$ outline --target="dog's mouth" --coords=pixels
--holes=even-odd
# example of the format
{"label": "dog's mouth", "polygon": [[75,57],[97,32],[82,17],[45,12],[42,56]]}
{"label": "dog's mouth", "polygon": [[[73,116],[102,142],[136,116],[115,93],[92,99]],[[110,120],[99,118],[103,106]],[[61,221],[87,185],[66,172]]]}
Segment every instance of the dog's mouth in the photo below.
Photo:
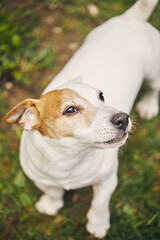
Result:
{"label": "dog's mouth", "polygon": [[119,143],[124,140],[126,139],[128,134],[126,132],[123,136],[115,138],[111,140],[104,142],[102,143],[109,144],[114,144]]}
{"label": "dog's mouth", "polygon": [[124,134],[118,137],[112,139],[108,141],[100,142],[96,142],[100,148],[114,148],[122,146],[124,144],[128,137],[128,133],[124,133]]}

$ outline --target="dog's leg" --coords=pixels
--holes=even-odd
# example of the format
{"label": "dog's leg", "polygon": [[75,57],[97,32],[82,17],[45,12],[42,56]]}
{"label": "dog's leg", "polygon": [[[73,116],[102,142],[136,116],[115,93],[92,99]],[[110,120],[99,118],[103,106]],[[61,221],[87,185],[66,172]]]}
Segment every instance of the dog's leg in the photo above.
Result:
{"label": "dog's leg", "polygon": [[[37,210],[41,213],[49,215],[54,215],[58,213],[59,209],[61,209],[63,207],[64,203],[63,199],[64,191],[63,189],[57,188],[51,187],[53,188],[48,188],[44,190],[43,190],[45,193],[41,196],[39,200],[36,204],[35,206]],[[41,190],[42,190],[42,186],[38,186]]]}
{"label": "dog's leg", "polygon": [[159,100],[160,82],[160,77],[153,81],[149,81],[148,83],[151,89],[144,95],[138,103],[136,107],[136,109],[141,118],[148,119],[150,119],[158,115],[159,109]]}
{"label": "dog's leg", "polygon": [[106,181],[93,186],[93,199],[91,204],[91,208],[89,210],[87,215],[88,221],[87,225],[86,227],[88,231],[96,237],[99,238],[103,238],[106,234],[106,233],[110,226],[110,220],[109,203],[111,196],[116,187],[117,183],[117,174],[115,174]]}

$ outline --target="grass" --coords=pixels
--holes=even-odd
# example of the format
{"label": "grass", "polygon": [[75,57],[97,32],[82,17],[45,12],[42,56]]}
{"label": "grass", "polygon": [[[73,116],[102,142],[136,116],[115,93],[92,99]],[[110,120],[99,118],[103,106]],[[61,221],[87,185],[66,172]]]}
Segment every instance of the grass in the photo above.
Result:
{"label": "grass", "polygon": [[[119,155],[120,160],[119,169],[119,183],[117,188],[112,197],[110,206],[111,212],[111,228],[105,238],[107,240],[158,240],[160,235],[160,181],[159,177],[160,173],[160,115],[155,118],[151,121],[140,120],[133,108],[132,115],[136,116],[137,128],[131,136],[126,147],[121,149]],[[56,217],[52,217],[41,215],[35,210],[34,205],[38,199],[41,193],[27,177],[23,173],[20,166],[19,161],[18,147],[16,148],[11,147],[12,138],[8,130],[1,128],[0,133],[0,240],[65,240],[71,240],[94,239],[85,231],[86,217],[86,213],[89,207],[92,196],[91,188],[86,188],[66,193],[65,198],[65,206]],[[122,0],[92,1],[100,8],[100,15],[96,18],[89,16],[86,10],[86,4],[89,2],[85,0],[72,1],[68,1],[67,6],[65,1],[59,0],[55,1],[47,0],[44,6],[49,7],[52,3],[61,4],[62,10],[65,6],[65,13],[61,21],[61,25],[67,35],[71,31],[80,32],[78,41],[81,42],[84,35],[94,26],[113,16],[122,12],[134,2],[133,0],[127,1]],[[160,30],[160,17],[159,13],[160,7],[160,3],[150,20]],[[0,116],[2,117],[8,109],[3,97],[3,88],[0,92]],[[20,138],[20,132],[18,128],[14,128],[18,139]],[[67,24],[68,19],[74,20],[74,25]],[[144,85],[141,92],[146,90]],[[36,1],[33,1],[34,4],[40,4]],[[25,35],[29,31],[26,28]]]}
{"label": "grass", "polygon": [[34,14],[32,8],[36,7],[34,2],[28,1],[28,6],[17,5],[9,1],[2,0],[2,8],[0,8],[0,36],[1,34],[0,43],[0,77],[5,77],[3,76],[8,75],[16,81],[26,85],[30,85],[30,78],[37,70],[41,70],[45,68],[50,68],[54,66],[55,55],[52,50],[53,48],[53,42],[44,47],[40,49],[40,40],[37,34],[37,25],[39,25],[38,20]]}

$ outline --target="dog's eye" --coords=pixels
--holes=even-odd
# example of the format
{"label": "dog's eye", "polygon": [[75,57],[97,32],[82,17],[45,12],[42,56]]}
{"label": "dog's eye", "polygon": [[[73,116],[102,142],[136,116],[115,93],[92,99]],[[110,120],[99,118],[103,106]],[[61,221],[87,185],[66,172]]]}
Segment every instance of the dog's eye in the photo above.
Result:
{"label": "dog's eye", "polygon": [[104,101],[104,99],[103,92],[100,91],[99,94],[99,98],[103,103]]}
{"label": "dog's eye", "polygon": [[69,116],[74,114],[79,111],[79,108],[71,106],[67,108],[63,113],[63,115],[68,115]]}

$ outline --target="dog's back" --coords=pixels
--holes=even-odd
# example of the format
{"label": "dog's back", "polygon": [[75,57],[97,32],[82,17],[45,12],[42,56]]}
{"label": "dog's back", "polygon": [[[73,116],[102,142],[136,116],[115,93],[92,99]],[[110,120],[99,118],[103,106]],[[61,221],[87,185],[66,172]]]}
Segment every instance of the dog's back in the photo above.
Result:
{"label": "dog's back", "polygon": [[[111,105],[128,112],[130,111],[137,94],[144,78],[152,78],[152,73],[155,74],[155,71],[159,72],[159,67],[158,63],[160,60],[160,39],[159,32],[148,23],[145,21],[152,11],[158,0],[152,0],[148,1],[142,0],[135,3],[136,4],[123,14],[117,17],[111,19],[95,29],[91,31],[80,48],[63,69],[54,79],[49,85],[45,91],[46,92],[54,89],[68,80],[76,78],[77,76],[81,76],[83,81],[103,91],[108,105]],[[144,2],[149,3],[145,5]],[[144,4],[146,8],[143,8]]]}

